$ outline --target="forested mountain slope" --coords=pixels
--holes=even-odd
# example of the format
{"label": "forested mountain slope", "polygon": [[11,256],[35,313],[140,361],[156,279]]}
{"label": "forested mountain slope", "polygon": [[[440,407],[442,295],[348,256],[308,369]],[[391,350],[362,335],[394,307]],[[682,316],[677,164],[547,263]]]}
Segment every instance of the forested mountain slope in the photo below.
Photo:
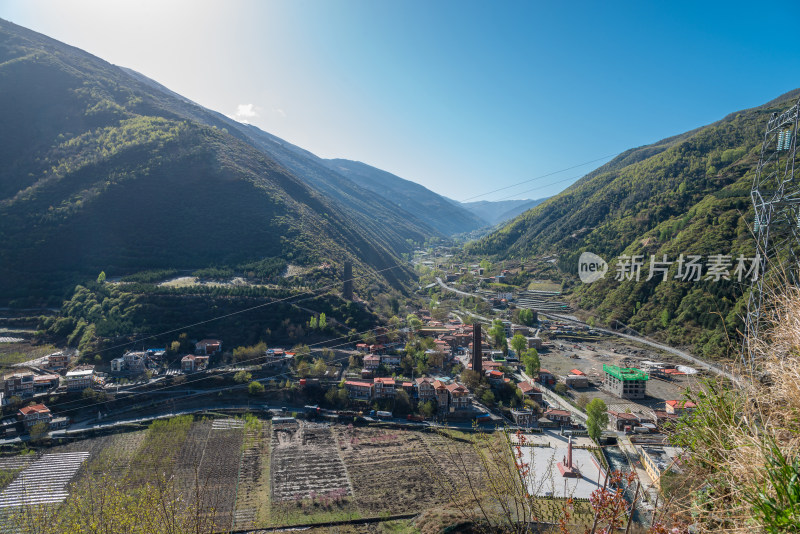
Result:
{"label": "forested mountain slope", "polygon": [[[651,145],[630,150],[586,176],[560,194],[516,218],[506,226],[468,247],[469,252],[507,258],[557,252],[560,269],[575,280],[578,258],[583,251],[594,252],[610,262],[609,273],[603,280],[585,286],[576,281],[575,296],[581,306],[594,311],[606,324],[626,323],[643,333],[656,334],[676,344],[689,344],[702,354],[718,356],[726,352],[729,341],[738,347],[737,333],[749,286],[748,281],[706,279],[705,271],[699,282],[676,279],[679,255],[701,255],[704,266],[712,254],[732,256],[731,278],[739,256],[754,257],[755,249],[751,232],[753,215],[749,193],[758,160],[766,121],[773,112],[779,112],[796,102],[800,90],[795,90],[759,107],[734,113],[711,125]],[[651,256],[673,262],[666,282],[659,275],[648,282],[646,269],[639,280],[615,280],[617,262],[611,261],[621,255],[644,255],[647,270]]]}
{"label": "forested mountain slope", "polygon": [[429,237],[430,228],[409,223],[392,227],[391,222],[371,221],[369,226],[349,217],[340,204],[328,199],[244,138],[181,113],[177,98],[156,90],[119,68],[79,50],[0,19],[0,241],[0,296],[4,300],[62,298],[77,282],[104,270],[112,274],[125,274],[143,269],[164,268],[192,269],[279,257],[299,264],[353,259],[356,274],[372,273],[371,280],[402,285],[409,274],[397,266],[396,251]]}

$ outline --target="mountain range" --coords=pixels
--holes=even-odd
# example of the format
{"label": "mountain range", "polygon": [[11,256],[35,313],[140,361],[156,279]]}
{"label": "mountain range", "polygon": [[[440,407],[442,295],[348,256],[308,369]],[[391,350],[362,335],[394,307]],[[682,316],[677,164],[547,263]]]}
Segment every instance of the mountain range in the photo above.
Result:
{"label": "mountain range", "polygon": [[280,257],[301,264],[350,259],[356,264],[356,274],[369,272],[376,280],[400,287],[409,280],[410,273],[397,266],[399,255],[433,237],[445,237],[490,225],[488,221],[420,185],[362,163],[345,160],[325,160],[264,131],[198,105],[133,70],[114,66],[93,55],[0,19],[0,162],[0,237],[6,245],[0,252],[0,295],[6,300],[61,295],[77,282],[104,270],[116,275],[157,268],[193,269]]}
{"label": "mountain range", "polygon": [[[750,193],[767,122],[773,112],[782,112],[797,101],[800,90],[794,90],[758,107],[735,112],[710,125],[645,146],[631,149],[590,173],[576,183],[468,247],[468,251],[501,259],[557,254],[559,269],[567,275],[567,286],[577,280],[578,260],[582,252],[592,252],[610,263],[608,274],[598,282],[574,285],[573,298],[578,306],[591,311],[600,321],[613,326],[623,323],[642,333],[659,336],[673,344],[691,347],[699,354],[714,356],[737,353],[750,281],[734,275],[738,257],[751,258],[756,254],[752,230],[753,212]],[[704,271],[699,280],[677,278],[680,256],[701,256],[704,270],[713,255],[727,256],[732,264],[725,278],[716,280]],[[622,256],[643,256],[646,268],[639,279],[622,279],[619,269]],[[650,259],[672,262],[666,281],[660,274],[647,281]]]}

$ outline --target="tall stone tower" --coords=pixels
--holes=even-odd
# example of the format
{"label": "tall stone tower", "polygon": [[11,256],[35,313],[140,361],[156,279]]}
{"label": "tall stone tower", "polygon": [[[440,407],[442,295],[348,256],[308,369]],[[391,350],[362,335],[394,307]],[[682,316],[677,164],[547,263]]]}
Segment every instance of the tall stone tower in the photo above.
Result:
{"label": "tall stone tower", "polygon": [[472,369],[478,373],[482,373],[482,346],[481,323],[473,323],[473,346],[472,365]]}

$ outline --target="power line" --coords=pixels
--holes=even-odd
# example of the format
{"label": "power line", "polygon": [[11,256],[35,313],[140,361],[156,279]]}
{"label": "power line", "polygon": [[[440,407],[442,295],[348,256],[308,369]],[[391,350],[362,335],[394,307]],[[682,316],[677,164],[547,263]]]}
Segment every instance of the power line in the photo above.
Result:
{"label": "power line", "polygon": [[[125,396],[124,400],[144,395],[149,395],[153,393],[179,387],[183,387],[221,375],[238,372],[235,368],[230,370],[223,370],[213,375],[207,374],[194,380],[188,380],[179,384],[172,384],[144,391],[137,391]],[[93,401],[83,405],[67,410],[60,409],[56,414],[61,414],[80,409],[86,409],[118,401],[116,398],[103,401]],[[336,345],[323,347],[315,350],[319,352],[327,348],[332,349],[337,348],[351,344],[352,340]],[[359,335],[379,330],[385,327],[376,327],[352,334],[353,335]],[[261,359],[264,355],[259,356],[237,362],[239,364],[256,361]],[[60,408],[78,403],[83,402],[83,398],[61,404]],[[278,377],[286,373],[280,373],[278,374],[264,377],[260,380],[265,380]],[[331,359],[331,363],[346,360],[350,356]],[[241,386],[239,385],[223,387],[215,391],[223,391]],[[326,340],[308,346],[309,348],[333,341],[331,340]],[[351,334],[332,339],[334,340],[351,338]],[[181,397],[181,399],[187,398],[198,395],[207,394],[206,392]],[[395,333],[399,333],[401,329],[397,328],[388,332]],[[142,388],[148,385],[143,383]]]}
{"label": "power line", "polygon": [[[483,193],[461,200],[462,203],[497,192],[505,190],[533,181],[577,168],[610,158],[618,156],[623,153],[622,152],[604,156],[599,158],[545,174],[519,182],[514,184]],[[514,194],[516,195],[525,193],[525,192]]]}

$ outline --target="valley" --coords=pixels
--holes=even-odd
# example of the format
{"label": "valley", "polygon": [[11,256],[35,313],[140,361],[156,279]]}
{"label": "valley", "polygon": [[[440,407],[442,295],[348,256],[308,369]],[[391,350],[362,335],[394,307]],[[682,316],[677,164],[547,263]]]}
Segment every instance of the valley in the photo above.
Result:
{"label": "valley", "polygon": [[[548,69],[521,55],[479,50],[445,54],[438,38],[465,22],[447,13],[432,45],[401,40],[382,52],[376,15],[340,3],[341,15],[318,16],[306,7],[268,2],[270,25],[231,38],[197,25],[220,50],[246,37],[265,46],[246,50],[262,86],[234,95],[215,68],[242,58],[198,53],[162,80],[172,86],[195,61],[207,69],[186,94],[225,93],[231,113],[215,111],[139,72],[0,17],[0,435],[0,531],[18,533],[203,534],[287,531],[444,533],[613,532],[640,533],[791,532],[800,520],[797,468],[797,388],[800,189],[795,186],[800,88],[743,109],[710,107],[675,126],[655,128],[632,93],[616,103],[616,116],[596,119],[606,106],[593,102],[578,119],[574,101],[535,98]],[[212,3],[182,11],[186,19],[220,8]],[[158,36],[143,24],[141,52]],[[456,65],[469,56],[468,68],[445,85]],[[565,77],[558,93],[587,82]],[[436,67],[416,78],[413,70],[430,61]],[[238,24],[252,23],[235,0]],[[594,75],[597,93],[615,92]],[[399,27],[417,27],[404,18],[387,16]],[[392,79],[379,98],[372,84]],[[176,14],[153,12],[154,25]],[[281,27],[293,9],[304,16]],[[359,46],[341,50],[343,35]],[[315,71],[328,77],[307,83]]]}

